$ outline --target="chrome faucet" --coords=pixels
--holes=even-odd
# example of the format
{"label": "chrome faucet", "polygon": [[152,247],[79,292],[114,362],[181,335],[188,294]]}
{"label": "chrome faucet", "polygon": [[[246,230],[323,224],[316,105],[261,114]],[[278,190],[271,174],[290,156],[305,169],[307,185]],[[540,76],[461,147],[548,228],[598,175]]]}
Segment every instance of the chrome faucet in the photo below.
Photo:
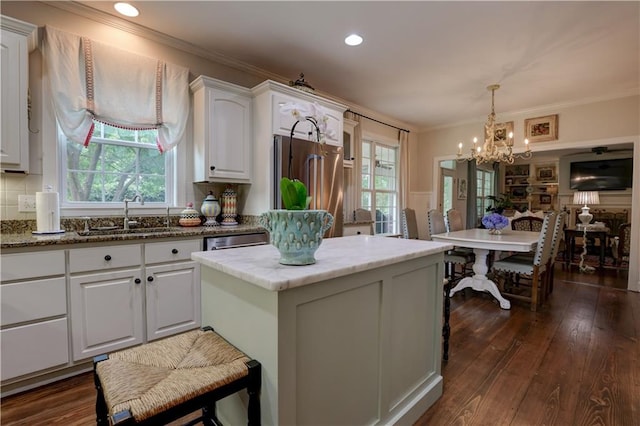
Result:
{"label": "chrome faucet", "polygon": [[137,200],[140,202],[140,205],[144,205],[144,200],[142,196],[138,193],[139,194],[135,194],[133,198],[129,199],[125,198],[124,201],[125,205],[124,210],[124,225],[123,223],[124,230],[128,230],[130,229],[130,225],[137,225],[137,221],[133,221],[129,220],[128,213],[128,204],[129,202],[133,202]]}

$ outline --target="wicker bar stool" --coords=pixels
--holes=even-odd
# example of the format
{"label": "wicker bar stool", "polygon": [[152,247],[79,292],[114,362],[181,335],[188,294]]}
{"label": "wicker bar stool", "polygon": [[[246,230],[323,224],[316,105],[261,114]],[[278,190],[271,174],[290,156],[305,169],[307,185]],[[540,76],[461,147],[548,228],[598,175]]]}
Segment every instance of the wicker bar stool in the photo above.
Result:
{"label": "wicker bar stool", "polygon": [[205,424],[216,425],[221,424],[216,415],[216,401],[244,389],[248,391],[248,425],[260,425],[260,411],[261,363],[251,359],[220,336],[210,326],[191,331],[150,343],[94,358],[94,379],[97,392],[96,413],[98,425],[164,425],[200,409],[203,416],[188,423],[192,425],[201,421]]}

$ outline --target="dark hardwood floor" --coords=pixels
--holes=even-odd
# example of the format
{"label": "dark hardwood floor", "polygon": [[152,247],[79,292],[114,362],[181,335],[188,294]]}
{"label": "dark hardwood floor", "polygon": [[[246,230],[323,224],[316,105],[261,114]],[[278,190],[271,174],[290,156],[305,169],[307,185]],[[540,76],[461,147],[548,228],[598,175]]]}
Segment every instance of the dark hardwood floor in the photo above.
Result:
{"label": "dark hardwood floor", "polygon": [[[510,311],[502,310],[490,296],[478,293],[466,297],[461,292],[452,299],[450,359],[443,364],[444,394],[421,418],[415,425],[559,425],[601,425],[605,426],[640,425],[640,294],[618,289],[626,287],[626,274],[613,271],[591,274],[581,274],[576,270],[566,271],[557,265],[555,271],[555,288],[548,303],[538,312],[531,312],[527,303],[514,301]],[[95,393],[91,374],[84,374],[2,400],[0,422],[4,426],[63,425],[67,426],[95,424],[94,409]]]}

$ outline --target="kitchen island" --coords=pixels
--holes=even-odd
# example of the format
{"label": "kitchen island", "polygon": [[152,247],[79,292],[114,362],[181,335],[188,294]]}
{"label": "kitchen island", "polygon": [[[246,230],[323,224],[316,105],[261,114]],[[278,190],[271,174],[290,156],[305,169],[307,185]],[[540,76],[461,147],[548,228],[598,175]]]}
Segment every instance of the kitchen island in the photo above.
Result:
{"label": "kitchen island", "polygon": [[[263,379],[261,395],[263,425],[314,425],[411,424],[438,399],[442,392],[441,353],[443,251],[453,247],[449,244],[426,241],[364,236],[324,239],[316,254],[317,264],[304,266],[287,266],[278,264],[279,252],[271,245],[192,253],[192,259],[201,263],[202,325],[209,325],[244,352],[263,363]],[[246,424],[246,395],[238,394],[219,402],[218,410],[222,421],[229,424]]]}

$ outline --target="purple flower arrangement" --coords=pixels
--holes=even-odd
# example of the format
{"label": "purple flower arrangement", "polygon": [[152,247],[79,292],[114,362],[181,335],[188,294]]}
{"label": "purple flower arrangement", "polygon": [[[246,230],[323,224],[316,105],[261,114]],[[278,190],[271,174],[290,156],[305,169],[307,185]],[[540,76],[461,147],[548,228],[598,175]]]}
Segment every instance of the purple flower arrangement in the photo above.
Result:
{"label": "purple flower arrangement", "polygon": [[509,224],[508,218],[498,213],[493,212],[486,215],[482,219],[482,224],[488,229],[493,229],[500,230],[508,226]]}

